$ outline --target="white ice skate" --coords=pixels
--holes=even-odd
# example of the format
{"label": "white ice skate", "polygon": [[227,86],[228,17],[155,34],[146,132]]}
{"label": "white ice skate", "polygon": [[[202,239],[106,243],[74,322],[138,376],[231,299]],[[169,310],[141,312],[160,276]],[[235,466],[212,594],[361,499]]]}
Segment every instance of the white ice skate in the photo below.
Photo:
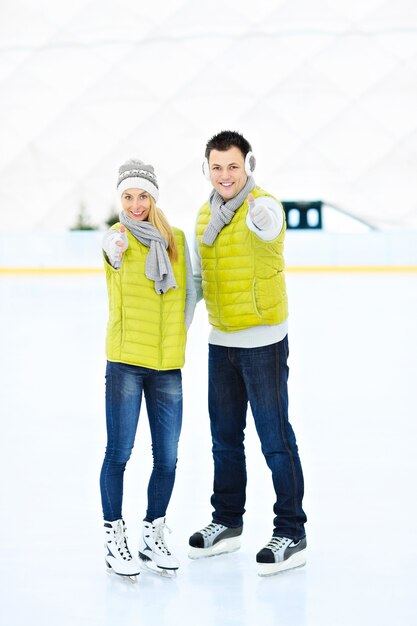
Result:
{"label": "white ice skate", "polygon": [[258,574],[261,576],[270,576],[282,571],[303,566],[306,562],[306,547],[307,545],[305,537],[297,542],[285,537],[273,536],[266,546],[257,554],[256,559],[258,566]]}
{"label": "white ice skate", "polygon": [[136,583],[136,578],[140,573],[140,569],[138,561],[134,559],[127,544],[126,527],[123,520],[121,519],[111,522],[104,521],[105,537],[105,546],[106,552],[105,559],[108,571],[127,578]]}
{"label": "white ice skate", "polygon": [[172,531],[165,525],[165,518],[160,517],[152,522],[143,521],[142,534],[140,541],[139,554],[140,561],[143,567],[153,572],[166,577],[174,577],[180,564],[178,560],[170,551],[165,543],[164,530]]}

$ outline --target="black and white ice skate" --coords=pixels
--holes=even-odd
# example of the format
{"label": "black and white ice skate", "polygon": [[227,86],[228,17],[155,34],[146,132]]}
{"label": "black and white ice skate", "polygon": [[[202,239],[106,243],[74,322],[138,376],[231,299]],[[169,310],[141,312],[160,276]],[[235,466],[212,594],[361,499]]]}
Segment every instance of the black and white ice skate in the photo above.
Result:
{"label": "black and white ice skate", "polygon": [[236,528],[231,528],[213,522],[191,536],[189,540],[190,547],[188,556],[192,559],[202,558],[237,551],[240,547],[240,535],[242,534],[243,526]]}
{"label": "black and white ice skate", "polygon": [[273,536],[266,546],[257,554],[256,559],[258,566],[258,574],[261,576],[269,576],[285,570],[301,567],[305,565],[306,561],[306,549],[307,543],[305,537],[297,542],[285,537],[277,537]]}

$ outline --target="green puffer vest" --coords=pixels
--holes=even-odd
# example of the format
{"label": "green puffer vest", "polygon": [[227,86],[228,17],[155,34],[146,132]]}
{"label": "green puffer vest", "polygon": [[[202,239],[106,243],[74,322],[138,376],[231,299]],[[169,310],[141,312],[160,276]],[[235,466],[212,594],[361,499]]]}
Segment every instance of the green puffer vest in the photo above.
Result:
{"label": "green puffer vest", "polygon": [[[201,208],[197,219],[196,232],[202,267],[202,287],[210,324],[217,329],[226,332],[233,332],[260,325],[274,325],[286,321],[288,314],[287,294],[285,285],[283,249],[285,229],[285,224],[280,234],[273,241],[263,241],[245,225],[248,211],[247,199],[237,210],[231,222],[222,229],[212,246],[202,244],[201,240],[210,218],[210,209],[208,201]],[[251,193],[256,197],[263,196],[274,197],[256,186]]]}
{"label": "green puffer vest", "polygon": [[[125,363],[157,370],[169,370],[183,367],[185,358],[186,332],[184,317],[186,286],[186,271],[184,251],[184,232],[173,228],[178,250],[178,260],[172,264],[178,289],[170,289],[164,294],[156,294],[153,282],[145,276],[145,263],[149,248],[142,244],[126,229],[129,244],[124,256],[121,268],[116,271],[105,258],[105,265],[109,305],[109,316],[106,343],[106,356],[109,361]],[[116,224],[111,228],[118,229],[121,224]]]}

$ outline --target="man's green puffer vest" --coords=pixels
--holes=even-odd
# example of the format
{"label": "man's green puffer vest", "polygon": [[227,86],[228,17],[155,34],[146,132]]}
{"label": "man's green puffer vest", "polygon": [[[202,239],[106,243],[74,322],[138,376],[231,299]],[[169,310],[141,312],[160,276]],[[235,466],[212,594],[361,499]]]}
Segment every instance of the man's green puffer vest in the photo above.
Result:
{"label": "man's green puffer vest", "polygon": [[[196,233],[202,268],[202,287],[210,324],[216,329],[227,332],[233,332],[260,325],[274,325],[286,321],[288,314],[287,295],[283,271],[284,267],[283,249],[285,224],[280,234],[273,241],[263,241],[246,226],[246,217],[249,209],[247,198],[236,212],[230,223],[221,230],[212,246],[202,244],[201,240],[210,218],[210,207],[208,202],[204,204],[199,213],[196,228]],[[255,198],[262,196],[272,196],[256,186],[251,192]]]}

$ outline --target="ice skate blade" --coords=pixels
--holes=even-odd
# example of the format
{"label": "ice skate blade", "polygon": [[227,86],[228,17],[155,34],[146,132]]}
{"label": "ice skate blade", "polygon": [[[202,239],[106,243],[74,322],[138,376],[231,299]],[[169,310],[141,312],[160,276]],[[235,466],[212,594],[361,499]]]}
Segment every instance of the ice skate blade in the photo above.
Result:
{"label": "ice skate blade", "polygon": [[132,575],[120,574],[116,572],[111,568],[107,568],[107,573],[110,575],[115,575],[119,577],[122,580],[127,583],[136,584],[137,582],[137,578],[140,574],[140,571],[136,574]]}
{"label": "ice skate blade", "polygon": [[241,546],[240,537],[236,537],[234,538],[230,538],[224,539],[215,544],[209,548],[198,548],[190,547],[188,555],[190,559],[196,560],[196,559],[220,555],[220,554],[231,553],[237,551]]}
{"label": "ice skate blade", "polygon": [[277,563],[258,563],[258,575],[262,577],[272,576],[288,570],[302,568],[306,563],[306,551],[302,550],[283,562]]}
{"label": "ice skate blade", "polygon": [[171,579],[176,578],[177,569],[169,569],[158,567],[153,561],[149,560],[140,559],[140,565],[142,570],[156,575],[160,577],[165,578]]}

